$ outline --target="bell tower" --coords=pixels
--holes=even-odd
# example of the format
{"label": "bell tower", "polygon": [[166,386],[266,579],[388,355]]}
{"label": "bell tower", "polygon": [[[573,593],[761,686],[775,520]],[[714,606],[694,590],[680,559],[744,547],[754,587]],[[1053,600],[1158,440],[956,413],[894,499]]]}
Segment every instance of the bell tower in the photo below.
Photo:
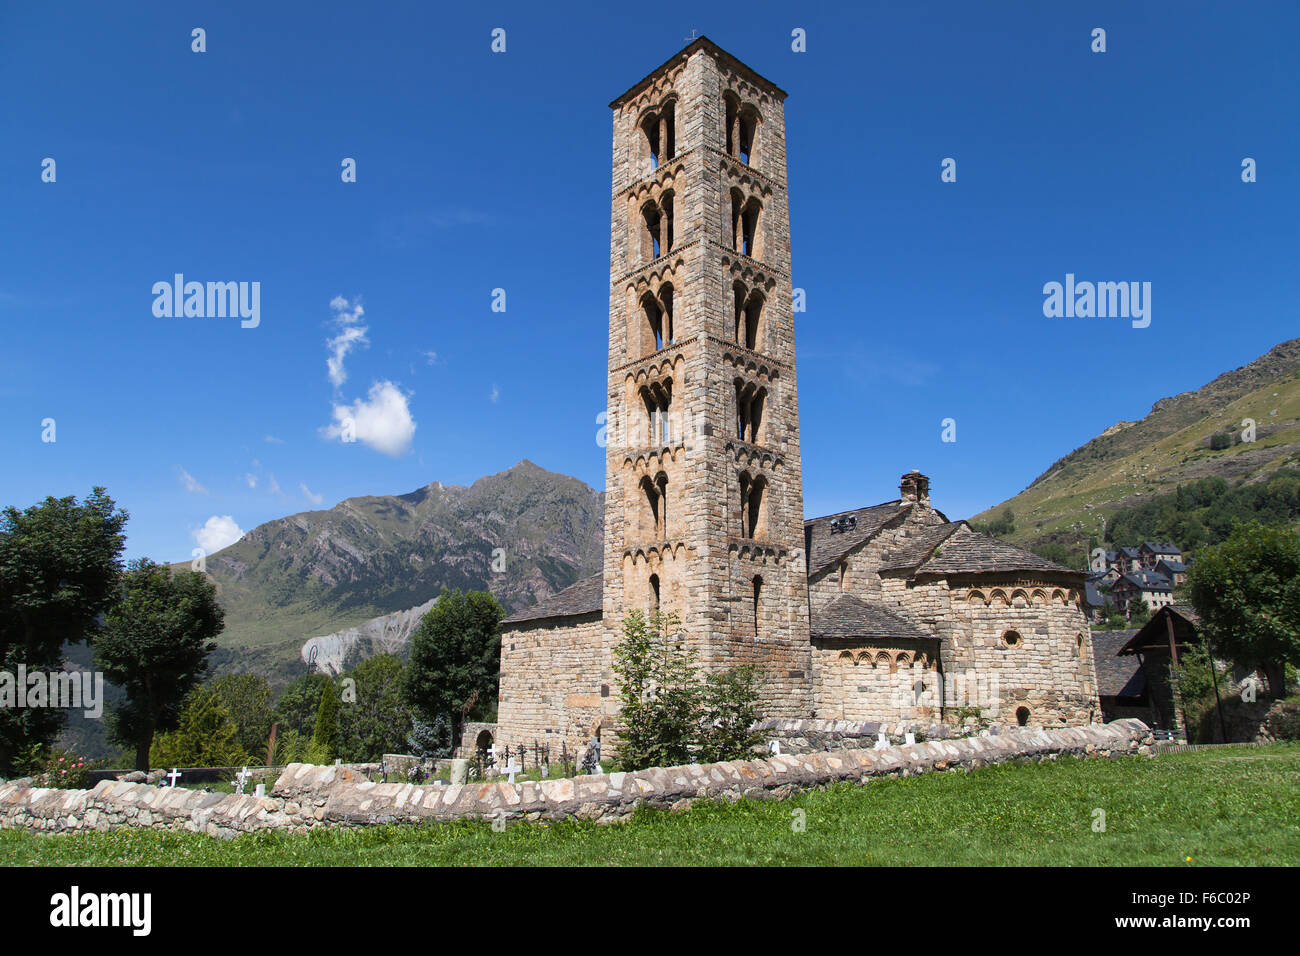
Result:
{"label": "bell tower", "polygon": [[705,38],[699,38],[613,101],[613,157],[610,273],[606,499],[603,607],[605,654],[620,640],[623,614],[634,608],[676,612],[702,663],[713,670],[750,662],[762,666],[765,716],[807,717],[812,707],[808,610],[790,254],[783,91]]}

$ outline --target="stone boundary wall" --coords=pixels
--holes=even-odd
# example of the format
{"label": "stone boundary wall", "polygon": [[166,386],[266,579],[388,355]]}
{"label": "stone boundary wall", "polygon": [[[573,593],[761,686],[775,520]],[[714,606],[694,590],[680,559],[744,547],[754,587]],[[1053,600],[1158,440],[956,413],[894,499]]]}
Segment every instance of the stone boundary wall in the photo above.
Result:
{"label": "stone boundary wall", "polygon": [[[884,733],[892,745],[903,745],[907,733],[913,733],[917,740],[944,740],[974,736],[980,733],[980,728],[963,728],[936,722],[891,722],[802,719],[766,719],[755,724],[752,729],[766,741],[775,739],[780,742],[783,753],[808,753],[847,749],[872,748],[876,746],[879,734]],[[996,726],[988,728],[989,735],[997,735],[1010,729]]]}
{"label": "stone boundary wall", "polygon": [[91,790],[68,791],[0,785],[0,826],[45,832],[104,831],[125,827],[182,830],[226,838],[261,829],[303,831],[322,826],[359,826],[457,820],[590,820],[607,824],[629,818],[639,805],[683,810],[698,799],[781,799],[798,792],[844,781],[867,783],[876,778],[916,774],[934,770],[961,770],[1008,761],[1055,759],[1061,755],[1110,756],[1150,753],[1153,737],[1143,722],[1127,719],[1104,725],[1046,729],[1010,728],[999,734],[878,749],[859,749],[528,782],[440,786],[370,783],[352,768],[295,764],[286,769],[269,797],[244,796],[104,781]]}

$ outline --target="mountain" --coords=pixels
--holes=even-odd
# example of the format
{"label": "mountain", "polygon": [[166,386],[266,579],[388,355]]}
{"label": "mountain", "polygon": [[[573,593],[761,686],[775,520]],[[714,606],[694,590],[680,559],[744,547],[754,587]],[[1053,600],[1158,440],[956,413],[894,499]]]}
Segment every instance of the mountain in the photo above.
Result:
{"label": "mountain", "polygon": [[[600,569],[602,559],[603,495],[576,478],[549,472],[526,460],[503,472],[481,478],[468,487],[435,482],[408,494],[349,498],[327,510],[298,513],[257,526],[236,543],[207,557],[207,571],[216,584],[227,621],[212,660],[215,672],[253,672],[279,685],[304,671],[300,650],[308,639],[317,638],[328,657],[356,655],[358,638],[380,647],[394,628],[409,631],[411,622],[399,615],[433,600],[445,588],[490,590],[509,612],[525,607]],[[387,624],[371,619],[400,614]]]}
{"label": "mountain", "polygon": [[[1223,374],[1201,388],[1157,401],[1142,420],[1118,422],[1078,449],[1057,461],[1018,495],[975,516],[973,522],[988,523],[1010,508],[1014,514],[1014,530],[998,536],[1031,547],[1083,540],[1099,532],[1102,518],[1156,495],[1174,491],[1178,484],[1210,476],[1245,483],[1263,481],[1280,468],[1300,464],[1300,338],[1283,342],[1253,362]],[[1255,441],[1242,441],[1243,419],[1253,419],[1256,424]]]}

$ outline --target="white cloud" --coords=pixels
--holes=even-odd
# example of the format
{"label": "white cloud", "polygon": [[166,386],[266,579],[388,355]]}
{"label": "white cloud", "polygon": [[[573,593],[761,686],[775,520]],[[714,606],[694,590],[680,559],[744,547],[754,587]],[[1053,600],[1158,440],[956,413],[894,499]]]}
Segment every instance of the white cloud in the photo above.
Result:
{"label": "white cloud", "polygon": [[351,404],[333,403],[333,423],[322,430],[327,437],[343,439],[345,432],[345,423],[351,420],[353,437],[381,453],[395,457],[408,452],[416,429],[416,424],[411,416],[407,396],[392,381],[373,382],[367,399],[359,399]]}
{"label": "white cloud", "polygon": [[369,327],[359,325],[364,311],[358,300],[350,301],[340,295],[330,301],[330,307],[335,313],[335,321],[340,327],[339,333],[326,342],[331,354],[327,358],[327,364],[329,379],[336,388],[340,387],[347,379],[344,361],[349,352],[358,345],[369,345],[369,340],[365,337]]}
{"label": "white cloud", "polygon": [[187,470],[180,466],[177,466],[180,478],[187,492],[195,494],[207,494],[207,489],[198,482]]}
{"label": "white cloud", "polygon": [[499,388],[494,382],[489,396],[490,402],[496,403],[498,400],[500,392]]}
{"label": "white cloud", "polygon": [[253,473],[246,473],[245,480],[249,488],[252,489],[256,488],[258,479]]}
{"label": "white cloud", "polygon": [[263,440],[268,443],[277,444],[284,444],[283,440],[279,438],[269,434],[267,434]]}
{"label": "white cloud", "polygon": [[425,351],[421,353],[425,356],[428,365],[433,365],[437,363],[439,357],[435,351]]}
{"label": "white cloud", "polygon": [[205,523],[203,527],[193,532],[195,538],[200,547],[207,553],[211,554],[234,543],[240,539],[244,533],[230,515],[222,516],[213,515]]}
{"label": "white cloud", "polygon": [[278,495],[281,494],[281,489],[273,473],[269,475],[269,481],[268,490],[270,494]]}
{"label": "white cloud", "polygon": [[307,499],[314,505],[320,505],[323,501],[323,495],[312,493],[305,482],[300,482],[300,488]]}

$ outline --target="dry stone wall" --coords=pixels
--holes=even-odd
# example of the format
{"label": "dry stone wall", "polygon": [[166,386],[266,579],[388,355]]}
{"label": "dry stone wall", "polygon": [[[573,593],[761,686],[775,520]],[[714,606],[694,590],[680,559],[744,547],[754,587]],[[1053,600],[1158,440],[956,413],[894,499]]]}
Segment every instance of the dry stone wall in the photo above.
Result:
{"label": "dry stone wall", "polygon": [[511,784],[499,782],[476,785],[427,786],[370,783],[348,768],[290,765],[268,797],[242,796],[105,781],[90,790],[67,791],[0,785],[0,827],[54,833],[142,828],[197,832],[223,838],[263,829],[303,831],[323,826],[358,826],[464,820],[587,820],[605,823],[626,820],[640,806],[683,809],[700,799],[776,799],[839,782],[867,783],[878,778],[947,770],[966,770],[999,762],[1150,753],[1153,739],[1146,725],[1135,719],[1103,725],[1045,729],[1011,728],[1001,733],[875,749],[843,749],[818,753]]}

